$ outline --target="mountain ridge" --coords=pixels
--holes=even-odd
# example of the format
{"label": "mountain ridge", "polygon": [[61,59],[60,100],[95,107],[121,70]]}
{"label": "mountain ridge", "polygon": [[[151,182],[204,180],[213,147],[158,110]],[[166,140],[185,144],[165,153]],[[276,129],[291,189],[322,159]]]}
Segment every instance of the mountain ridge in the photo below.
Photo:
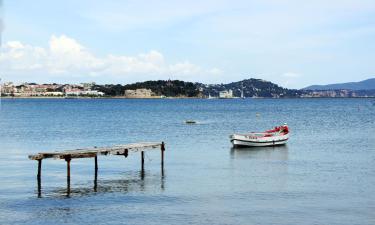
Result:
{"label": "mountain ridge", "polygon": [[324,85],[313,85],[306,87],[300,90],[303,90],[350,90],[375,90],[375,78],[371,78],[369,79],[364,80],[357,82],[353,82],[339,83]]}

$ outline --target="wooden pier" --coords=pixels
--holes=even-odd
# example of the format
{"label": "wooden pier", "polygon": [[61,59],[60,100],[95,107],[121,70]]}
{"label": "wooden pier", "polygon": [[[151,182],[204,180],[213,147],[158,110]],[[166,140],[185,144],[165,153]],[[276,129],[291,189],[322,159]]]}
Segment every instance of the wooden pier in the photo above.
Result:
{"label": "wooden pier", "polygon": [[94,158],[95,167],[95,171],[94,190],[96,190],[97,183],[98,163],[97,157],[100,155],[118,155],[126,157],[131,153],[140,152],[141,154],[141,165],[142,173],[144,170],[144,151],[148,150],[157,149],[161,149],[161,165],[162,177],[164,174],[164,156],[165,146],[164,142],[145,142],[141,143],[137,143],[121,145],[117,145],[109,147],[96,147],[80,149],[60,151],[48,152],[43,152],[33,155],[29,155],[29,159],[38,161],[38,170],[37,174],[38,188],[38,196],[41,196],[41,176],[42,160],[50,158],[57,159],[62,159],[66,161],[67,165],[67,194],[70,195],[70,163],[72,159],[83,158]]}

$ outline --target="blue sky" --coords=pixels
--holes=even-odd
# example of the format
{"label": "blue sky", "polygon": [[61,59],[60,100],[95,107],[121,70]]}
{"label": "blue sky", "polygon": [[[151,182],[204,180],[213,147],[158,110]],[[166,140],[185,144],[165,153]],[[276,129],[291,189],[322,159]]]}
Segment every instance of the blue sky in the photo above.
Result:
{"label": "blue sky", "polygon": [[73,0],[57,1],[37,0],[33,1],[21,0],[3,0],[2,15],[3,25],[0,65],[1,76],[5,81],[70,82],[127,83],[152,79],[179,79],[209,83],[221,83],[240,80],[252,77],[268,80],[289,88],[300,88],[313,84],[322,84],[363,80],[375,76],[375,4],[374,0],[288,1],[279,0],[215,1],[179,1],[109,0],[105,1]]}

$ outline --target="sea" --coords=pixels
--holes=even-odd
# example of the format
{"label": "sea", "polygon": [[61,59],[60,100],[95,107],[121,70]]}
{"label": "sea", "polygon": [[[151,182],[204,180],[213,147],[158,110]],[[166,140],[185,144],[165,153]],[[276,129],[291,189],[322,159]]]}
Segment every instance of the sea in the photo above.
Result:
{"label": "sea", "polygon": [[[312,98],[306,99],[133,99],[2,99],[0,105],[0,224],[127,224],[142,225],[191,224],[208,225],[289,224],[375,225],[375,99],[367,98]],[[96,146],[108,146],[148,141],[166,143],[164,172],[161,168],[161,153],[159,149],[147,151],[145,155],[145,171],[141,170],[141,153],[133,153],[128,156],[99,156],[97,182],[94,177],[94,158],[72,159],[70,193],[68,193],[65,160],[43,159],[40,192],[37,183],[37,161],[27,159],[28,155],[40,152],[72,149]],[[229,140],[229,134],[266,130],[287,122],[291,132],[289,141],[285,146],[256,148],[233,148]],[[198,124],[185,124],[184,120],[195,120]]]}

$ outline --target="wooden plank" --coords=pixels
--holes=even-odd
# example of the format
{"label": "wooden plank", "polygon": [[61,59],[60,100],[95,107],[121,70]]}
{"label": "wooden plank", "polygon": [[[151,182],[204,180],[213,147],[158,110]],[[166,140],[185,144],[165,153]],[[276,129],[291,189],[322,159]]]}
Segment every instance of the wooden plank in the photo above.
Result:
{"label": "wooden plank", "polygon": [[38,154],[34,155],[30,155],[28,156],[30,160],[39,160],[43,159],[43,156],[41,154]]}
{"label": "wooden plank", "polygon": [[163,144],[159,142],[145,142],[141,143],[136,143],[121,145],[117,145],[110,147],[97,147],[80,149],[60,151],[48,152],[42,152],[33,155],[29,155],[29,159],[34,160],[39,160],[48,158],[61,159],[65,159],[66,157],[77,158],[87,158],[94,157],[98,155],[125,155],[125,152],[134,152],[143,151],[149,149],[155,149],[161,147]]}
{"label": "wooden plank", "polygon": [[59,155],[59,159],[66,159],[68,157],[72,159],[75,158],[91,158],[96,157],[97,154],[95,153],[82,153],[72,154],[68,153],[70,154],[63,154]]}

